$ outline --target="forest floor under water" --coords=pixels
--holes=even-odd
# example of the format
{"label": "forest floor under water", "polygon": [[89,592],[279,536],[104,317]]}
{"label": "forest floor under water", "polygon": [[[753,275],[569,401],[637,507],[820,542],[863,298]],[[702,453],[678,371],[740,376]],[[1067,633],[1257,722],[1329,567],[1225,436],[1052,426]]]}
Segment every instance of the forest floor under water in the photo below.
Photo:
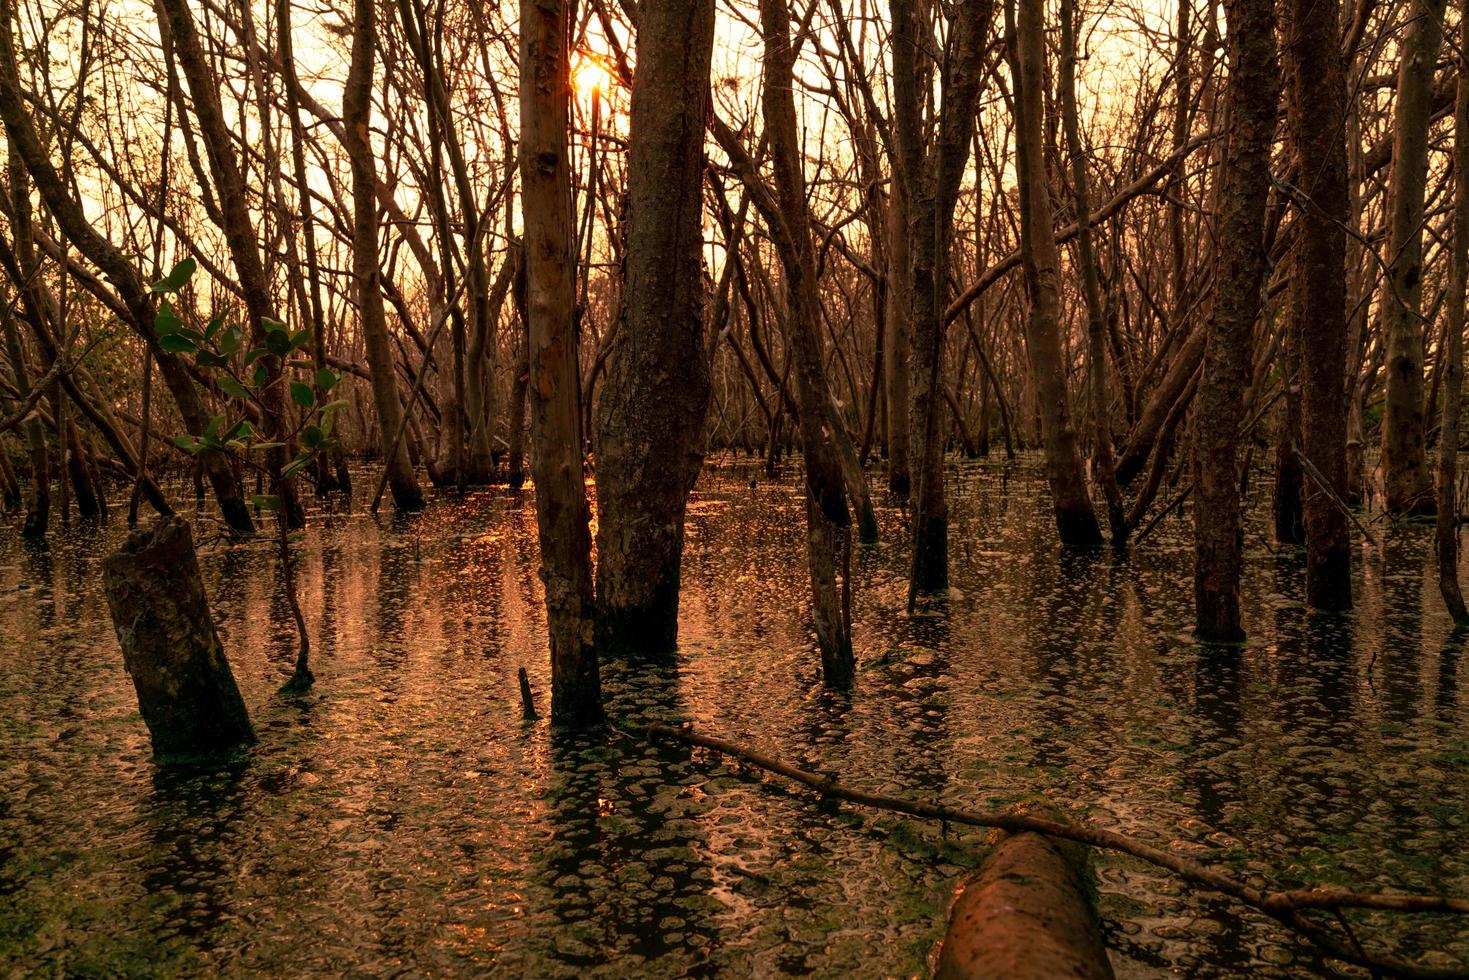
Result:
{"label": "forest floor under water", "polygon": [[[47,548],[25,547],[8,519],[0,546],[0,975],[648,975],[925,975],[949,901],[988,838],[881,813],[834,806],[708,755],[624,736],[577,740],[521,718],[514,672],[525,665],[544,714],[548,669],[532,496],[499,488],[433,500],[422,515],[313,514],[299,571],[317,684],[304,698],[276,694],[294,660],[294,633],[269,540],[200,549],[215,618],[260,738],[252,749],[211,768],[156,767],[102,595],[100,559],[127,533],[122,521],[55,532]],[[667,665],[603,664],[605,696],[614,719],[682,722],[877,791],[983,810],[1042,793],[1082,819],[1279,886],[1338,882],[1362,889],[1469,895],[1469,652],[1454,644],[1433,577],[1431,526],[1379,527],[1380,546],[1356,550],[1354,613],[1308,618],[1302,604],[1303,556],[1268,539],[1268,485],[1254,488],[1244,584],[1245,646],[1206,649],[1192,639],[1191,517],[1171,517],[1128,556],[1066,553],[1057,545],[1038,459],[950,464],[952,591],[934,611],[907,615],[905,515],[880,493],[882,542],[856,554],[853,614],[859,674],[850,694],[823,691],[809,625],[800,478],[789,464],[781,481],[715,458],[690,501],[678,658]],[[1132,859],[1096,855],[1106,941],[1119,976],[1314,976],[1332,970],[1283,928]],[[1469,938],[1458,918],[1361,916],[1358,931],[1425,965],[1469,965]]]}

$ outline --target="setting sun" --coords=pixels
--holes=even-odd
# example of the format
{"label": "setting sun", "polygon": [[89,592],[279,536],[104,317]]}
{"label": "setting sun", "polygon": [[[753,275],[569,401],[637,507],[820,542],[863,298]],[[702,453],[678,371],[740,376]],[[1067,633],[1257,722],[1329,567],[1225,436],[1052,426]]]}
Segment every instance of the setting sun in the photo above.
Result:
{"label": "setting sun", "polygon": [[606,96],[612,85],[612,76],[606,57],[589,51],[578,51],[575,56],[571,71],[573,87],[579,96],[587,97],[595,93]]}

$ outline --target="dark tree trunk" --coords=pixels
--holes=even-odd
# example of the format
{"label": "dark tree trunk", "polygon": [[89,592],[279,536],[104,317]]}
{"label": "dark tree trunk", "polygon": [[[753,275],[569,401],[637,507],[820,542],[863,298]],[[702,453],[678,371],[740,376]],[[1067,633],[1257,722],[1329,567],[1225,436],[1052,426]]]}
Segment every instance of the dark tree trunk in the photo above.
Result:
{"label": "dark tree trunk", "polygon": [[[1456,96],[1453,161],[1454,193],[1447,344],[1443,355],[1446,359],[1446,388],[1440,433],[1436,540],[1440,591],[1457,629],[1469,628],[1469,616],[1458,580],[1458,553],[1457,460],[1459,448],[1459,422],[1463,369],[1463,334],[1465,323],[1466,281],[1469,277],[1469,76],[1461,67]],[[1461,4],[1460,39],[1464,51],[1469,49],[1469,10]]]}
{"label": "dark tree trunk", "polygon": [[1307,480],[1303,505],[1307,552],[1307,602],[1314,609],[1339,610],[1351,607],[1351,542],[1348,519],[1338,503],[1347,496],[1346,426],[1347,422],[1347,352],[1346,229],[1349,216],[1345,135],[1347,108],[1337,0],[1289,0],[1285,5],[1287,119],[1295,148],[1301,191],[1309,203],[1297,210],[1290,311],[1295,366],[1300,385],[1299,450],[1330,485],[1320,489]]}
{"label": "dark tree trunk", "polygon": [[1026,329],[1026,350],[1037,391],[1047,474],[1059,537],[1067,545],[1089,546],[1101,543],[1101,532],[1090,499],[1071,414],[1065,364],[1060,335],[1060,263],[1052,221],[1052,212],[1045,164],[1044,115],[1045,42],[1042,4],[1026,2],[1021,3],[1016,20],[1015,52],[1016,80],[1016,151],[1020,185],[1022,254],[1030,308]]}
{"label": "dark tree trunk", "polygon": [[126,667],[137,692],[140,710],[150,732],[154,749],[159,754],[206,752],[254,741],[253,729],[212,620],[188,522],[178,517],[161,517],[149,529],[133,532],[122,546],[103,562],[106,594]]}
{"label": "dark tree trunk", "polygon": [[403,428],[404,410],[398,391],[392,349],[385,316],[377,242],[378,233],[375,165],[369,138],[372,85],[376,47],[375,0],[355,0],[350,65],[343,98],[344,147],[350,162],[353,205],[352,270],[358,296],[360,321],[369,367],[385,465],[395,506],[400,512],[422,508],[424,499],[402,438],[393,441]]}
{"label": "dark tree trunk", "polygon": [[1424,360],[1425,326],[1420,317],[1423,270],[1423,231],[1428,155],[1428,133],[1435,65],[1441,42],[1446,0],[1415,0],[1408,4],[1409,21],[1402,42],[1398,78],[1389,209],[1389,270],[1383,286],[1382,317],[1388,348],[1386,399],[1383,419],[1381,460],[1388,512],[1397,515],[1433,513],[1434,497],[1426,460],[1424,402]]}
{"label": "dark tree trunk", "polygon": [[760,9],[765,48],[764,118],[774,165],[777,207],[770,215],[789,291],[791,310],[788,338],[794,360],[799,402],[799,421],[806,474],[807,539],[813,597],[813,618],[822,660],[823,682],[832,687],[847,687],[855,670],[850,629],[849,584],[844,563],[840,584],[836,553],[850,550],[851,518],[846,504],[845,487],[820,345],[821,309],[806,201],[806,184],[801,162],[793,92],[795,55],[790,42],[789,12],[784,0],[761,0]]}
{"label": "dark tree trunk", "polygon": [[597,410],[595,441],[598,516],[597,610],[599,649],[656,654],[670,653],[677,645],[680,575],[687,497],[702,465],[704,421],[710,395],[710,368],[705,348],[702,246],[704,135],[714,28],[714,0],[669,0],[644,7],[638,23],[638,62],[631,93],[624,281],[620,323]]}
{"label": "dark tree trunk", "polygon": [[1242,541],[1237,450],[1243,395],[1250,373],[1252,332],[1260,311],[1265,256],[1262,244],[1270,182],[1270,156],[1277,116],[1279,84],[1275,58],[1275,17],[1271,0],[1226,0],[1227,48],[1230,67],[1228,93],[1232,132],[1222,168],[1215,301],[1208,329],[1195,423],[1195,564],[1196,629],[1201,638],[1212,641],[1237,641],[1243,638],[1239,605]]}
{"label": "dark tree trunk", "polygon": [[589,517],[584,485],[577,336],[574,305],[574,234],[571,221],[571,187],[568,135],[570,93],[568,8],[564,0],[521,0],[520,165],[522,189],[533,453],[532,464],[552,666],[552,721],[579,728],[600,722],[602,715],[598,661],[593,641],[595,624]]}

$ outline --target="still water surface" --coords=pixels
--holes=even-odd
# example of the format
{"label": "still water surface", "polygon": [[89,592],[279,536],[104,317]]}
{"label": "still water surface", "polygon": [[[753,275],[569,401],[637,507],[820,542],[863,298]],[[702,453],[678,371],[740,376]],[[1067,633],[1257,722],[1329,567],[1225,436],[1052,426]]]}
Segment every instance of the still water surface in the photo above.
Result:
{"label": "still water surface", "polygon": [[[498,489],[434,503],[411,520],[359,513],[314,515],[300,573],[318,684],[303,700],[276,696],[294,657],[292,628],[268,543],[208,546],[201,558],[216,617],[261,742],[228,764],[203,771],[156,768],[117,649],[100,584],[100,561],[126,528],[59,531],[45,550],[23,547],[11,520],[0,537],[0,974],[115,975],[776,975],[923,975],[951,896],[985,839],[849,808],[835,809],[706,756],[620,738],[581,743],[521,720],[513,674],[523,664],[542,699],[548,683],[532,497]],[[1324,882],[1469,895],[1469,655],[1452,644],[1430,571],[1431,529],[1395,529],[1358,553],[1355,614],[1308,620],[1302,607],[1300,554],[1268,549],[1262,522],[1250,527],[1245,602],[1249,643],[1237,652],[1201,648],[1191,638],[1190,523],[1171,518],[1129,557],[1065,555],[1055,544],[1038,466],[961,464],[950,471],[953,590],[940,610],[907,616],[903,513],[880,509],[883,543],[859,554],[854,615],[860,675],[850,696],[822,691],[807,625],[800,485],[727,464],[705,471],[689,511],[680,657],[664,667],[605,665],[604,682],[614,717],[683,721],[871,788],[980,809],[1043,793],[1087,820],[1283,885]],[[1329,969],[1278,928],[1125,858],[1097,857],[1108,942],[1121,976],[1312,976]],[[1363,920],[1400,955],[1443,966],[1469,963],[1463,922]]]}

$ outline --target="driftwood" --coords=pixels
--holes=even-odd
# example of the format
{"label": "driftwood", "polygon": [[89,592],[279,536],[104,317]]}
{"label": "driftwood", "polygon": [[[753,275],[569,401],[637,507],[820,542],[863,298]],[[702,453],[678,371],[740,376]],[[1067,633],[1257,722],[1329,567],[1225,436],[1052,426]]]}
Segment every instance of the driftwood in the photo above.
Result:
{"label": "driftwood", "polygon": [[[833,775],[817,775],[733,742],[659,724],[652,724],[643,729],[650,737],[670,739],[734,757],[748,764],[810,787],[825,797],[949,824],[994,828],[1017,834],[1030,832],[1129,855],[1172,872],[1196,886],[1215,891],[1276,920],[1305,936],[1329,957],[1391,975],[1435,980],[1469,977],[1469,969],[1425,967],[1369,952],[1339,913],[1350,909],[1418,913],[1439,913],[1469,916],[1469,898],[1387,893],[1361,893],[1334,886],[1274,891],[1256,888],[1223,871],[1108,830],[1016,812],[979,812],[864,791],[844,785]],[[1338,930],[1308,916],[1308,912],[1331,912],[1342,927]]]}
{"label": "driftwood", "polygon": [[[1007,980],[1049,980],[1058,976],[1085,980],[1114,980],[1098,917],[1090,897],[1093,893],[1086,849],[1031,832],[1006,836],[989,852],[978,871],[965,885],[952,907],[947,931],[939,951],[935,975],[938,980],[981,980],[998,977]],[[1043,812],[1049,818],[1062,819],[1058,811]]]}
{"label": "driftwood", "polygon": [[126,666],[137,693],[140,711],[151,735],[154,751],[160,754],[205,752],[255,740],[245,705],[228,664],[207,603],[189,524],[178,516],[160,517],[149,529],[135,531],[104,563],[106,595]]}

